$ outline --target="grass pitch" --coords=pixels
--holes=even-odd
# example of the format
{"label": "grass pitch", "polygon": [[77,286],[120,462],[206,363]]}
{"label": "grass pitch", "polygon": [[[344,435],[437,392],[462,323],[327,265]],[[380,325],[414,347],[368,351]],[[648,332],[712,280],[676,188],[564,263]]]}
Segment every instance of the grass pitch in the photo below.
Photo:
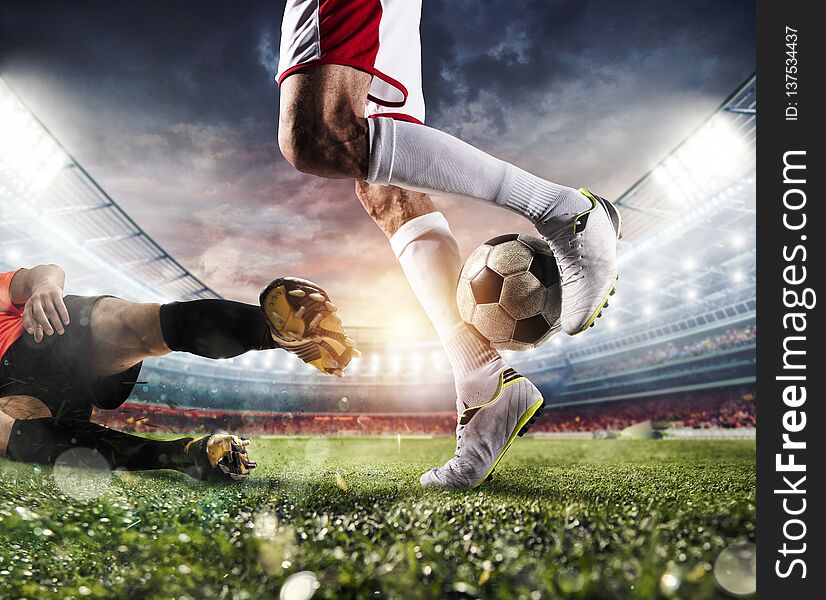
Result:
{"label": "grass pitch", "polygon": [[254,440],[250,453],[260,466],[242,485],[201,483],[174,472],[130,473],[78,477],[46,468],[0,461],[0,598],[237,598],[306,598],[312,579],[287,578],[301,571],[312,571],[318,580],[314,598],[712,598],[725,596],[716,588],[711,566],[723,548],[755,537],[755,445],[749,441],[522,440],[515,444],[489,481],[476,491],[456,493],[420,489],[418,475],[452,455],[452,439],[283,438]]}

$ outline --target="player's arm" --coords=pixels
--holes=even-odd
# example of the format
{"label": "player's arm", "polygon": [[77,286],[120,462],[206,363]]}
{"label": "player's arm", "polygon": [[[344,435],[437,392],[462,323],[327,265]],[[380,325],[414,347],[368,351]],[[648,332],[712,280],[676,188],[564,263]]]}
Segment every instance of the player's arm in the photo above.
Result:
{"label": "player's arm", "polygon": [[63,300],[63,289],[65,282],[65,274],[62,268],[53,264],[35,266],[31,269],[21,269],[12,278],[9,289],[11,302],[18,305],[25,305],[22,319],[24,327],[28,333],[34,337],[36,342],[40,342],[44,335],[63,334],[65,325],[69,325],[69,315]]}

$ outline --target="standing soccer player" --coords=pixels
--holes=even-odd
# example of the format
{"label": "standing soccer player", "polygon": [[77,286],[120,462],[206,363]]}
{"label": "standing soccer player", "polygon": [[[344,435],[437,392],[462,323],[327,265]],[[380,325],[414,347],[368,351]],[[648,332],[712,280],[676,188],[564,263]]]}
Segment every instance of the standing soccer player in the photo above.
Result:
{"label": "standing soccer player", "polygon": [[544,403],[538,389],[507,366],[497,351],[460,319],[455,301],[455,286],[461,267],[458,247],[447,222],[427,194],[473,199],[494,204],[528,217],[549,244],[561,269],[563,329],[575,336],[592,325],[614,290],[617,277],[616,247],[621,225],[619,213],[609,202],[582,188],[576,189],[553,183],[491,156],[447,134],[424,125],[419,28],[421,0],[288,0],[283,18],[278,81],[281,87],[279,145],[286,159],[300,171],[324,177],[355,179],[358,199],[387,236],[413,290],[434,325],[450,361],[456,385],[458,418],[456,455],[442,467],[423,474],[422,485],[457,489],[474,487],[486,479],[515,438]]}

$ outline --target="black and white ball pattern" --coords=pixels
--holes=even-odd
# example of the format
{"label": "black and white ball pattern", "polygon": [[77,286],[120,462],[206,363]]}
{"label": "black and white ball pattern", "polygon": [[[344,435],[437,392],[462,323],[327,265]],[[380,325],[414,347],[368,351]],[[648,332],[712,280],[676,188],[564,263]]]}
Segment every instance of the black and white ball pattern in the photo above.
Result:
{"label": "black and white ball pattern", "polygon": [[510,350],[526,350],[540,346],[560,330],[561,296],[560,278],[557,264],[546,242],[538,238],[522,234],[508,234],[491,239],[474,250],[463,266],[457,288],[457,303],[462,319],[490,341],[493,348]]}

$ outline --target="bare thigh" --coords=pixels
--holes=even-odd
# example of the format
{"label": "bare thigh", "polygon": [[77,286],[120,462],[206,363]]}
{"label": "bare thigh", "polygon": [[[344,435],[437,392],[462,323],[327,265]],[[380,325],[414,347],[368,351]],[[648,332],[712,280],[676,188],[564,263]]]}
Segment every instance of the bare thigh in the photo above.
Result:
{"label": "bare thigh", "polygon": [[92,358],[91,362],[92,374],[96,377],[104,377],[123,372],[148,357],[164,355],[170,352],[164,340],[160,324],[160,304],[147,304],[135,303],[116,298],[103,298],[97,302],[91,314]]}
{"label": "bare thigh", "polygon": [[356,189],[356,194],[365,209],[389,238],[403,225],[414,218],[437,211],[432,199],[428,195],[393,186],[388,186],[369,184],[362,180],[357,180],[355,185]]}
{"label": "bare thigh", "polygon": [[51,413],[44,403],[37,398],[30,396],[16,395],[12,396],[0,397],[0,456],[5,456],[12,428],[15,420],[22,420],[44,418],[52,417]]}
{"label": "bare thigh", "polygon": [[329,178],[365,178],[367,173],[368,151],[367,126],[364,112],[372,75],[353,68],[339,65],[314,65],[288,76],[281,84],[279,118],[279,145],[286,159],[301,171]]}

